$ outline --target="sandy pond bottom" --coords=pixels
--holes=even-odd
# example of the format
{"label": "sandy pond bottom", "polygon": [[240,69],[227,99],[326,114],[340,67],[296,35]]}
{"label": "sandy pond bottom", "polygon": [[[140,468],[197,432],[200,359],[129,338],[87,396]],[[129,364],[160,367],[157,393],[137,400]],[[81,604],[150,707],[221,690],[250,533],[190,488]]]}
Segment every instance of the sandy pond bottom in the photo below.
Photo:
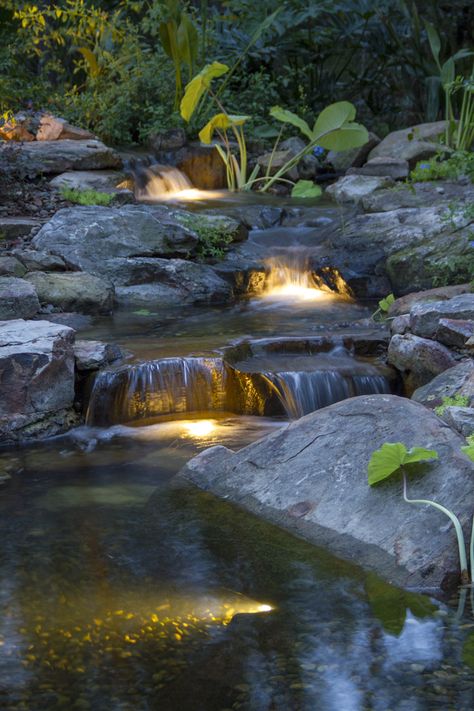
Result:
{"label": "sandy pond bottom", "polygon": [[[456,600],[446,603],[397,589],[205,493],[172,485],[173,474],[194,454],[213,443],[239,448],[285,425],[285,421],[202,412],[184,419],[135,427],[120,425],[107,429],[82,428],[65,437],[41,444],[0,451],[1,459],[13,462],[16,473],[0,488],[0,708],[10,711],[227,711],[235,709],[246,711],[471,711],[474,706],[474,618],[468,600],[462,612]],[[134,350],[140,358],[208,352],[245,332],[252,336],[310,333],[335,321],[365,317],[368,310],[345,304],[337,315],[331,311],[295,318],[294,310],[273,311],[249,305],[235,309],[194,311],[187,316],[137,314],[130,321],[119,315],[113,325],[104,321],[86,335],[108,337]]]}

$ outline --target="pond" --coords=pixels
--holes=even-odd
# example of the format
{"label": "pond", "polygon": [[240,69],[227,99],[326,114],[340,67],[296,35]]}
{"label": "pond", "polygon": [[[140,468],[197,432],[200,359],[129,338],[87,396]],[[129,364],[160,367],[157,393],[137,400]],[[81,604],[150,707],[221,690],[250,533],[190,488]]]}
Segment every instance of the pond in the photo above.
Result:
{"label": "pond", "polygon": [[[80,709],[124,711],[316,711],[378,711],[471,710],[474,705],[474,622],[468,600],[440,600],[401,590],[226,503],[187,486],[174,477],[187,460],[211,444],[238,449],[286,425],[286,415],[258,416],[219,409],[192,412],[185,410],[130,422],[81,427],[60,438],[1,451],[0,456],[12,466],[12,476],[0,489],[0,532],[2,544],[0,567],[0,707],[13,711]],[[286,294],[251,299],[234,306],[117,313],[113,318],[99,319],[78,335],[114,341],[133,353],[130,363],[169,358],[214,357],[225,346],[246,336],[253,339],[371,331],[367,318],[374,307],[332,294],[310,300]],[[285,369],[292,367],[291,355],[285,355]]]}

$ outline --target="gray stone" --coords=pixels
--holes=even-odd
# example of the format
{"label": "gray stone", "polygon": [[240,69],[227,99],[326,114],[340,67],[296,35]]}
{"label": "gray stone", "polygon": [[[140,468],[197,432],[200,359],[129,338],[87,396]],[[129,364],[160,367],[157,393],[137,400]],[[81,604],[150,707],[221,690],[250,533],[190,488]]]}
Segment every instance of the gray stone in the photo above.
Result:
{"label": "gray stone", "polygon": [[57,176],[50,181],[50,185],[56,188],[66,187],[78,190],[107,190],[115,187],[124,180],[124,173],[114,170],[101,170],[81,171],[77,170],[63,173]]}
{"label": "gray stone", "polygon": [[0,276],[12,276],[20,278],[26,273],[26,269],[24,265],[13,256],[4,256],[0,258]]}
{"label": "gray stone", "polygon": [[417,389],[412,395],[412,399],[430,408],[433,408],[443,404],[443,399],[447,397],[466,396],[469,400],[469,405],[474,406],[474,361],[469,359],[445,371],[436,377],[426,385]]}
{"label": "gray stone", "polygon": [[359,203],[363,198],[377,190],[388,187],[394,184],[392,180],[387,177],[355,175],[348,175],[341,178],[335,183],[326,188],[325,193],[340,203]]}
{"label": "gray stone", "polygon": [[458,295],[446,301],[437,301],[418,304],[413,305],[410,311],[410,327],[412,332],[420,337],[433,338],[437,333],[440,321],[443,318],[470,320],[474,319],[474,294],[469,293]]}
{"label": "gray stone", "polygon": [[108,313],[112,311],[114,299],[114,289],[111,283],[90,274],[83,272],[58,273],[54,272],[32,272],[25,276],[25,280],[34,286],[42,306],[51,305],[59,310],[68,311],[77,311],[85,313]]}
{"label": "gray stone", "polygon": [[449,406],[444,408],[444,410],[441,416],[446,423],[465,437],[467,437],[474,434],[474,408],[468,407]]}
{"label": "gray stone", "polygon": [[287,427],[236,452],[220,446],[207,449],[189,462],[180,475],[202,488],[285,528],[320,546],[327,546],[334,554],[356,562],[397,584],[413,587],[439,587],[459,567],[455,533],[440,513],[428,507],[418,508],[403,502],[400,480],[396,479],[370,488],[367,483],[367,466],[373,451],[384,443],[401,441],[408,447],[422,445],[439,451],[441,460],[412,467],[419,475],[410,479],[409,494],[414,498],[431,498],[442,501],[458,514],[467,534],[470,527],[474,489],[473,465],[459,452],[464,440],[437,417],[418,404],[396,396],[375,395],[353,398],[320,410],[292,423]]}
{"label": "gray stone", "polygon": [[156,308],[162,306],[176,306],[197,303],[227,303],[233,300],[232,286],[216,274],[210,266],[178,259],[122,259],[108,260],[105,265],[114,276],[116,287],[116,299],[119,306],[142,308]]}
{"label": "gray stone", "polygon": [[[296,151],[292,149],[288,149],[284,150],[278,150],[274,152],[269,152],[259,156],[258,155],[257,162],[261,169],[261,173],[265,174],[270,166],[269,174],[274,175],[278,171],[290,160],[296,155]],[[296,166],[294,166],[284,173],[284,177],[295,181],[299,179],[298,170]]]}
{"label": "gray stone", "polygon": [[24,265],[24,269],[30,271],[62,271],[66,270],[66,265],[64,261],[61,257],[45,252],[33,250],[14,250],[13,253],[18,260]]}
{"label": "gray stone", "polygon": [[42,222],[36,219],[25,217],[0,217],[0,236],[9,241],[13,241],[29,235],[33,228],[41,226]]}
{"label": "gray stone", "polygon": [[313,180],[317,175],[320,164],[318,160],[315,156],[311,155],[304,155],[301,159],[297,165],[298,175],[299,178],[305,180]]}
{"label": "gray stone", "polygon": [[454,297],[462,294],[471,293],[471,285],[468,283],[436,288],[417,292],[413,292],[399,298],[390,306],[388,314],[391,317],[409,313],[412,307],[418,304],[423,304],[430,302],[446,301]]}
{"label": "gray stone", "polygon": [[[72,170],[89,170],[115,168],[121,168],[121,159],[114,151],[97,140],[80,141],[69,139],[53,141],[36,141],[20,144],[18,154],[15,162],[17,166],[26,171],[30,177],[45,174],[57,174]],[[5,157],[5,146],[0,143],[0,170],[8,171],[8,162]]]}
{"label": "gray stone", "polygon": [[407,161],[402,159],[386,157],[377,157],[370,160],[360,168],[352,168],[347,171],[347,174],[354,174],[368,176],[386,176],[394,180],[399,180],[406,179],[409,174],[409,165]]}
{"label": "gray stone", "polygon": [[29,318],[35,315],[40,309],[40,305],[35,287],[23,279],[12,277],[0,277],[0,320],[24,318]]}
{"label": "gray stone", "polygon": [[463,348],[466,344],[474,335],[474,320],[467,320],[449,319],[441,318],[438,327],[436,334],[436,340],[448,346]]}
{"label": "gray stone", "polygon": [[396,131],[389,134],[370,152],[369,159],[384,157],[407,160],[411,168],[415,167],[416,163],[421,160],[428,160],[441,150],[440,140],[446,128],[446,121],[439,121],[439,122],[419,124],[409,128]]}
{"label": "gray stone", "polygon": [[449,349],[437,342],[410,334],[394,335],[390,342],[388,350],[388,362],[399,370],[404,378],[406,392],[410,394],[416,389],[426,384],[440,373],[454,366],[456,362]]}
{"label": "gray stone", "polygon": [[331,163],[331,164],[337,172],[344,172],[352,167],[360,167],[366,163],[369,154],[380,142],[380,140],[376,134],[369,132],[369,141],[364,145],[360,147],[344,151],[330,151],[327,155],[327,162]]}
{"label": "gray stone", "polygon": [[0,400],[0,439],[5,442],[9,442],[24,438],[54,434],[64,430],[73,417],[71,409],[74,401],[74,362],[73,351],[74,333],[72,329],[45,321],[26,321],[19,319],[0,323],[0,389],[2,393]]}
{"label": "gray stone", "polygon": [[390,321],[390,330],[392,335],[402,335],[408,332],[410,328],[410,319],[409,314],[402,314],[395,317]]}
{"label": "gray stone", "polygon": [[76,340],[74,347],[74,354],[77,371],[93,371],[110,364],[122,358],[123,354],[119,346],[98,341],[92,340]]}
{"label": "gray stone", "polygon": [[151,148],[156,152],[171,152],[176,151],[186,146],[187,140],[186,132],[181,128],[174,128],[163,132],[150,134],[148,138],[148,142]]}
{"label": "gray stone", "polygon": [[382,212],[410,208],[422,208],[427,206],[444,205],[449,209],[448,205],[453,202],[474,202],[474,184],[462,185],[458,182],[434,181],[406,185],[398,183],[396,187],[377,191],[362,200],[362,207],[367,212]]}

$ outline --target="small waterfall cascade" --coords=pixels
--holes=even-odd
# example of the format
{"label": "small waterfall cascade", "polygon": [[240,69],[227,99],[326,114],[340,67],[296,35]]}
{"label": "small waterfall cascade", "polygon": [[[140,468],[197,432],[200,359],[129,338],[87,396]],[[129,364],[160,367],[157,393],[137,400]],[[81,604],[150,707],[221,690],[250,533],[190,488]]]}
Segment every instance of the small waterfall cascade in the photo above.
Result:
{"label": "small waterfall cascade", "polygon": [[338,271],[331,268],[330,274],[318,275],[313,271],[306,255],[298,250],[278,256],[273,256],[266,260],[266,268],[267,274],[262,298],[281,300],[308,301],[326,300],[336,296],[351,298],[350,289]]}
{"label": "small waterfall cascade", "polygon": [[292,419],[297,419],[309,413],[348,398],[360,395],[391,393],[390,383],[386,377],[380,374],[352,375],[343,374],[337,371],[322,370],[311,372],[285,372],[267,373],[266,376],[273,385],[287,416]]}
{"label": "small waterfall cascade", "polygon": [[186,195],[185,191],[193,190],[193,185],[187,176],[177,168],[169,165],[154,164],[149,166],[143,165],[131,167],[130,170],[133,176],[135,197],[139,200],[160,200],[169,199],[182,194]]}
{"label": "small waterfall cascade", "polygon": [[205,357],[180,357],[151,361],[100,372],[95,380],[86,415],[87,425],[104,426],[146,419],[165,415],[217,411],[227,411],[242,414],[263,415],[269,392],[268,383],[263,376],[255,377],[236,371],[219,358]]}

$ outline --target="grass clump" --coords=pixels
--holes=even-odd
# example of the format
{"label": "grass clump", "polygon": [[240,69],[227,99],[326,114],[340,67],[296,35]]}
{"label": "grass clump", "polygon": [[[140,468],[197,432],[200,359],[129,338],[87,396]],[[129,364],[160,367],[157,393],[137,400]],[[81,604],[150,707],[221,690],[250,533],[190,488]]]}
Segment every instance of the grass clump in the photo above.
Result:
{"label": "grass clump", "polygon": [[469,407],[469,397],[457,394],[451,397],[445,396],[442,400],[442,404],[434,408],[435,413],[439,416],[443,415],[447,407]]}
{"label": "grass clump", "polygon": [[63,186],[60,190],[61,197],[66,200],[73,203],[85,206],[99,205],[102,206],[109,206],[115,198],[115,195],[110,193],[96,191],[92,189],[84,190],[80,190]]}
{"label": "grass clump", "polygon": [[466,151],[453,152],[447,160],[440,154],[434,157],[429,161],[420,161],[411,172],[409,178],[412,183],[442,180],[456,180],[462,176],[467,176],[472,182],[474,179],[474,153]]}
{"label": "grass clump", "polygon": [[196,252],[196,256],[200,259],[221,259],[224,257],[228,247],[234,241],[234,230],[227,225],[222,221],[209,219],[195,214],[191,216],[180,214],[177,218],[179,222],[182,226],[191,230],[198,236],[199,242]]}

